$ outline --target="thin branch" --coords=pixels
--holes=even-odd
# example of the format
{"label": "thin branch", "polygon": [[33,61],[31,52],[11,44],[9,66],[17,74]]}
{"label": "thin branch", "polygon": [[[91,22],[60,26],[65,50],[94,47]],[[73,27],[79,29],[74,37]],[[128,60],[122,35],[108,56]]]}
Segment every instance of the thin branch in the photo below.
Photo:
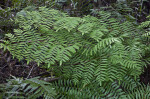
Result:
{"label": "thin branch", "polygon": [[27,80],[31,74],[32,71],[35,66],[35,64],[34,64],[31,69],[27,77]]}

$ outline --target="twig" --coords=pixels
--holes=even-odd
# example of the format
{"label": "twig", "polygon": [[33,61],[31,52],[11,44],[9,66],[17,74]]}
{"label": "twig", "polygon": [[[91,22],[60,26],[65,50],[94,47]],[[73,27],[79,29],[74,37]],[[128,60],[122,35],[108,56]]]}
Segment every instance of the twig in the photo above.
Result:
{"label": "twig", "polygon": [[31,69],[27,77],[27,79],[28,79],[35,65],[36,64],[34,64]]}

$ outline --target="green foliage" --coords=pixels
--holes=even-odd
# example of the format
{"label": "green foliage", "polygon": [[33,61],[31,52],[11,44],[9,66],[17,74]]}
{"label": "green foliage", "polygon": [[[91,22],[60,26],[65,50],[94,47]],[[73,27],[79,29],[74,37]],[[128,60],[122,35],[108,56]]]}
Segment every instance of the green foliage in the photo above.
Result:
{"label": "green foliage", "polygon": [[33,98],[31,99],[35,99],[41,96],[42,96],[46,99],[54,99],[54,97],[56,94],[55,90],[54,89],[50,83],[40,80],[37,79],[39,78],[34,78],[23,80],[24,79],[14,77],[14,79],[9,80],[8,83],[4,84],[6,85],[2,84],[0,87],[1,88],[0,90],[2,94],[3,99],[4,98],[16,99],[20,98],[18,99],[24,98],[29,99]]}
{"label": "green foliage", "polygon": [[19,11],[21,10],[28,6],[29,7],[31,8],[29,9],[35,9],[35,7],[40,6],[44,6],[42,5],[46,6],[51,7],[54,5],[54,1],[52,0],[1,0],[0,5],[0,33],[1,31],[0,35],[0,39],[2,39],[6,33],[8,33],[12,32],[12,30],[17,26],[14,24],[14,20],[13,19],[17,12],[21,12]]}
{"label": "green foliage", "polygon": [[88,85],[83,87],[82,84],[79,84],[75,85],[72,80],[60,80],[56,81],[51,84],[47,82],[40,80],[39,81],[37,77],[35,78],[28,79],[22,80],[24,79],[14,77],[14,79],[9,80],[8,83],[0,85],[0,92],[1,92],[0,96],[3,98],[9,98],[14,99],[18,98],[20,99],[24,98],[31,99],[31,98],[35,99],[39,97],[43,96],[44,99],[100,99],[98,98],[104,99],[108,98],[115,99],[148,99],[150,95],[149,93],[150,91],[150,87],[139,83],[139,79],[135,80],[132,78],[127,76],[123,78],[123,81],[119,82],[118,81],[110,82],[104,82],[106,83],[102,86],[99,86],[98,82],[94,80],[93,79],[92,84]]}
{"label": "green foliage", "polygon": [[83,88],[81,85],[82,84],[74,85],[73,82],[70,80],[60,80],[54,84],[56,87],[56,89],[59,94],[57,95],[57,99],[148,99],[150,96],[149,97],[150,87],[148,86],[146,86],[139,83],[138,80],[136,82],[135,80],[131,78],[126,76],[120,83],[119,85],[117,81],[112,82],[114,83],[109,82],[105,82],[104,86],[98,86],[98,85],[96,81],[91,82],[93,83]]}
{"label": "green foliage", "polygon": [[[71,74],[73,79],[77,82],[81,79],[83,80],[83,84],[85,85],[90,83],[92,79],[96,78],[101,86],[103,81],[113,81],[116,79],[122,80],[123,76],[127,74],[132,76],[137,77],[141,74],[144,64],[140,59],[142,50],[140,47],[140,42],[138,38],[131,37],[131,35],[136,34],[137,30],[132,23],[128,22],[120,23],[114,18],[110,18],[111,14],[105,14],[104,12],[100,12],[100,17],[96,18],[91,16],[86,16],[82,18],[69,17],[65,14],[53,9],[48,9],[44,7],[40,7],[38,11],[31,11],[21,10],[25,13],[18,13],[15,23],[19,25],[19,28],[14,30],[15,34],[6,34],[9,40],[7,40],[7,46],[12,55],[20,60],[24,59],[27,60],[27,63],[34,61],[38,63],[38,65],[43,62],[48,65],[48,67],[52,66],[57,67],[59,62],[61,71],[68,71],[63,73],[63,75],[71,70]],[[69,70],[63,69],[67,66]]]}
{"label": "green foliage", "polygon": [[148,16],[147,17],[148,20],[144,22],[141,23],[139,27],[140,28],[148,28],[150,24],[150,20],[148,19],[150,19],[150,15]]}
{"label": "green foliage", "polygon": [[150,63],[150,58],[149,54],[150,50],[150,16],[147,16],[147,20],[146,21],[141,23],[138,28],[140,28],[142,31],[141,37],[143,38],[143,42],[142,42],[144,45],[144,52],[143,50],[144,55],[143,59],[147,62],[148,66]]}
{"label": "green foliage", "polygon": [[94,8],[93,7],[93,5],[94,1],[92,0],[55,0],[55,2],[57,9],[58,9],[62,10],[66,12],[70,15],[75,16],[80,16],[85,15],[90,13],[90,9]]}
{"label": "green foliage", "polygon": [[149,1],[147,0],[95,0],[101,2],[97,5],[100,6],[96,9],[92,9],[92,13],[95,14],[96,14],[97,11],[95,11],[100,9],[100,11],[102,10],[106,11],[106,10],[110,12],[115,17],[119,20],[124,21],[126,20],[135,23],[133,24],[138,24],[140,22],[144,21],[146,15],[147,16],[149,13]]}
{"label": "green foliage", "polygon": [[[15,20],[16,24],[18,24],[18,28],[14,30],[14,34],[6,34],[6,39],[2,45],[2,47],[7,48],[13,56],[21,60],[25,59],[28,63],[32,61],[36,61],[38,65],[45,64],[46,67],[52,69],[55,75],[61,78],[62,80],[55,83],[58,99],[62,98],[63,99],[79,99],[85,97],[88,99],[95,98],[93,99],[104,98],[119,98],[134,97],[138,95],[143,94],[144,90],[140,91],[136,90],[139,85],[132,83],[133,79],[131,81],[130,78],[134,77],[135,81],[143,71],[145,64],[141,59],[143,54],[143,45],[140,38],[139,39],[140,34],[139,29],[130,22],[121,22],[116,19],[111,17],[111,14],[103,11],[99,12],[98,18],[88,15],[81,18],[79,17],[70,17],[64,13],[57,10],[49,9],[45,7],[39,7],[38,9],[30,10],[27,8],[23,10],[17,14]],[[124,83],[126,75],[129,77],[128,81]],[[141,87],[144,89],[146,87]],[[127,89],[131,89],[128,91]]]}

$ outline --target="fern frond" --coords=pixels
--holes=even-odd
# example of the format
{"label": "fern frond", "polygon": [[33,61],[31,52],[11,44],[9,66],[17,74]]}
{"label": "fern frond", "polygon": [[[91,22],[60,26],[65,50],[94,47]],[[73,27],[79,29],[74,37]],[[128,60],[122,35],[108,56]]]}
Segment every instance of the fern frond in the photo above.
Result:
{"label": "fern frond", "polygon": [[78,26],[83,20],[81,18],[67,17],[65,18],[63,18],[57,21],[54,25],[54,27],[56,30],[57,31],[64,29],[67,29],[70,33],[70,31]]}
{"label": "fern frond", "polygon": [[3,94],[3,98],[14,98],[12,99],[16,98],[14,99],[19,98],[19,99],[22,98],[26,98],[31,99],[31,98],[35,99],[41,96],[42,96],[47,99],[54,99],[54,97],[56,94],[54,89],[51,85],[50,83],[40,80],[37,79],[39,78],[33,78],[24,80],[19,78],[15,78],[11,80],[6,84],[5,90],[4,88],[5,92]]}

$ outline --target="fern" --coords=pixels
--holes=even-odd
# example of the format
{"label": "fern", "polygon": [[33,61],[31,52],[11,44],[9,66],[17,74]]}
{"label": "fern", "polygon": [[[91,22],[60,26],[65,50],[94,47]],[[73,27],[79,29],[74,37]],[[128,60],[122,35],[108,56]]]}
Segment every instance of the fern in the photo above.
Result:
{"label": "fern", "polygon": [[149,56],[150,58],[149,53],[150,49],[148,48],[150,48],[150,44],[149,31],[149,26],[150,28],[149,24],[149,20],[150,16],[147,16],[147,21],[143,22],[139,25],[139,27],[142,31],[141,37],[143,41],[142,43],[145,45],[142,46],[144,50],[143,49],[143,54],[144,58],[143,59],[147,62],[145,63],[149,64]]}
{"label": "fern", "polygon": [[58,99],[82,99],[105,99],[109,98],[114,99],[131,99],[135,98],[140,99],[144,99],[144,98],[148,99],[150,94],[149,95],[149,91],[150,89],[148,85],[147,88],[144,84],[144,86],[137,81],[136,81],[132,78],[126,76],[124,79],[124,81],[120,82],[120,84],[116,81],[112,83],[107,83],[105,82],[104,86],[99,86],[96,81],[92,81],[92,84],[88,86],[84,87],[81,86],[81,84],[74,85],[72,81],[70,80],[59,80],[59,81],[52,84],[56,86],[56,89],[59,94],[57,96]]}
{"label": "fern", "polygon": [[[122,98],[127,96],[122,88],[121,90],[118,82],[122,83],[126,74],[130,77],[138,78],[141,73],[142,73],[145,66],[145,62],[141,60],[143,53],[143,45],[140,38],[139,39],[140,34],[138,29],[130,22],[120,22],[116,19],[112,18],[110,13],[107,13],[103,11],[99,12],[98,18],[88,15],[81,18],[77,17],[70,17],[62,12],[44,7],[40,7],[39,9],[31,11],[26,10],[22,10],[24,14],[18,13],[15,19],[16,24],[18,24],[18,28],[14,30],[14,34],[6,34],[7,40],[3,41],[6,42],[1,46],[6,46],[13,56],[18,58],[20,60],[24,59],[28,62],[35,61],[40,67],[42,62],[46,67],[53,70],[54,74],[65,80],[65,82],[62,81],[61,84],[57,83],[56,84],[57,89],[61,91],[59,96],[58,94],[58,98],[68,98],[79,99],[85,97],[87,99],[105,97],[109,98],[111,97],[116,98],[114,97],[120,98],[123,94]],[[95,85],[99,87],[100,93],[94,86],[93,81]],[[62,86],[67,83],[61,90],[59,86]],[[115,88],[114,92],[111,88]],[[78,96],[74,97],[75,93]],[[89,89],[93,87],[95,89]],[[63,91],[68,90],[65,92]]]}
{"label": "fern", "polygon": [[6,88],[5,86],[3,92],[2,90],[3,96],[1,97],[5,98],[9,98],[13,99],[20,98],[18,99],[23,98],[31,99],[31,98],[35,99],[41,96],[42,96],[46,99],[54,99],[54,97],[56,94],[56,93],[54,89],[51,85],[50,83],[40,80],[37,79],[39,78],[34,78],[23,80],[24,79],[14,77],[14,79],[8,81],[10,82],[6,83]]}
{"label": "fern", "polygon": [[148,99],[150,96],[149,91],[150,93],[150,89],[149,86],[150,88],[149,84],[148,86],[144,85],[142,86],[140,86],[140,87],[136,89],[128,95],[128,98],[131,99],[135,98],[138,99]]}
{"label": "fern", "polygon": [[149,27],[150,23],[149,19],[150,17],[150,16],[147,16],[147,18],[148,20],[144,22],[143,21],[139,27],[140,28],[144,28]]}
{"label": "fern", "polygon": [[[53,65],[57,65],[56,63],[63,67],[67,61],[74,59],[74,54],[81,54],[85,57],[87,57],[87,60],[83,61],[83,64],[79,61],[83,59],[78,60],[79,64],[78,65],[82,70],[77,72],[81,72],[80,76],[81,75],[85,76],[79,77],[80,79],[83,77],[88,81],[83,80],[85,85],[90,83],[90,79],[96,74],[96,79],[100,82],[100,86],[103,81],[112,81],[116,79],[121,79],[121,75],[128,73],[130,75],[137,76],[141,73],[142,67],[144,63],[140,61],[140,48],[138,48],[140,42],[135,38],[131,38],[134,40],[131,40],[130,34],[137,32],[136,28],[129,22],[122,23],[119,26],[118,21],[111,17],[109,13],[100,12],[100,17],[96,18],[91,16],[86,16],[82,18],[70,17],[65,14],[60,12],[56,10],[47,9],[47,8],[42,7],[37,11],[29,11],[23,10],[26,15],[18,14],[16,19],[16,23],[18,23],[20,28],[14,30],[15,34],[5,34],[10,39],[8,44],[7,44],[10,49],[11,54],[21,60],[25,58],[28,64],[31,61],[35,61],[39,64],[45,62],[49,67]],[[119,78],[115,77],[118,72],[121,74]],[[104,54],[106,57],[104,58],[100,55]],[[120,71],[120,66],[122,67],[123,71]],[[116,35],[113,31],[117,31]],[[89,60],[88,57],[88,56],[92,57]],[[102,61],[99,63],[96,61]],[[121,50],[119,51],[116,52],[116,50]],[[89,70],[86,71],[87,67]],[[130,44],[129,42],[134,42]],[[123,47],[120,49],[118,47]],[[78,82],[79,79],[75,81]]]}

